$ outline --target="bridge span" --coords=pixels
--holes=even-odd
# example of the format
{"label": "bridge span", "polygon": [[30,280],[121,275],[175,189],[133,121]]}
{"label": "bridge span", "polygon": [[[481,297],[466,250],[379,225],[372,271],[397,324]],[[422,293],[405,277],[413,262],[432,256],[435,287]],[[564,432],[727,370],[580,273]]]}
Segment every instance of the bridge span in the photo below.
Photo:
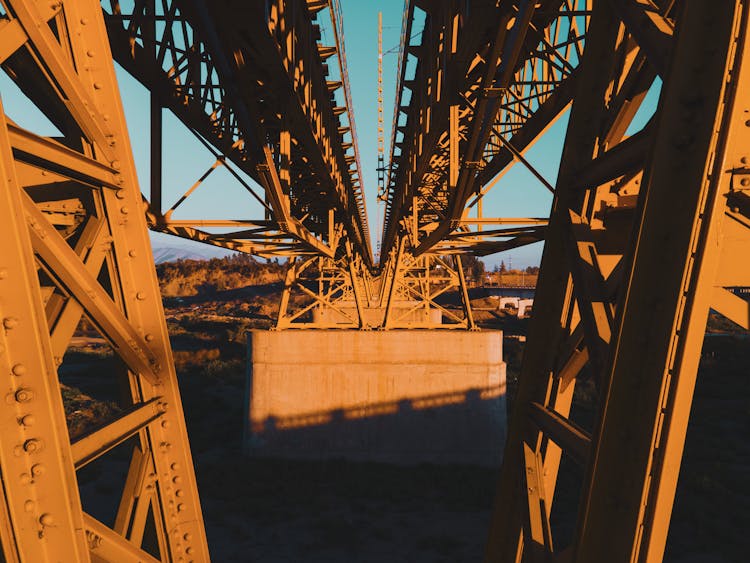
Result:
{"label": "bridge span", "polygon": [[[147,229],[263,257],[282,257],[288,264],[276,329],[475,330],[462,260],[545,242],[519,384],[509,423],[486,550],[486,562],[573,561],[582,563],[659,561],[663,558],[709,309],[750,330],[749,303],[727,288],[750,285],[750,138],[750,2],[742,0],[405,0],[390,151],[384,171],[386,207],[379,261],[372,253],[339,0],[50,0],[0,0],[0,88],[13,86],[49,123],[53,132],[27,129],[0,102],[0,375],[5,403],[0,413],[0,559],[7,561],[208,561],[210,557],[174,364]],[[82,318],[112,346],[118,366],[100,377],[115,379],[122,390],[115,417],[81,436],[70,437],[58,374]],[[554,199],[548,215],[485,217],[483,203],[511,166],[524,167]],[[187,191],[175,190],[164,175],[165,116],[180,120],[216,161]],[[128,462],[110,522],[83,511],[78,476],[86,465],[126,449]],[[182,215],[207,177],[221,168],[245,199],[224,218]],[[148,91],[149,122],[131,139],[115,72],[115,62]],[[556,181],[546,179],[525,157],[529,148],[565,118],[565,140]],[[577,494],[579,510],[572,539],[561,541],[550,515],[556,497]],[[594,386],[597,398],[593,420],[577,419],[572,396],[580,383]],[[572,460],[580,470],[581,491],[566,491],[557,477],[562,460]],[[149,140],[149,172],[139,183],[132,149]],[[460,307],[446,309],[440,296],[458,294]],[[656,107],[645,104],[648,92],[659,92]]]}

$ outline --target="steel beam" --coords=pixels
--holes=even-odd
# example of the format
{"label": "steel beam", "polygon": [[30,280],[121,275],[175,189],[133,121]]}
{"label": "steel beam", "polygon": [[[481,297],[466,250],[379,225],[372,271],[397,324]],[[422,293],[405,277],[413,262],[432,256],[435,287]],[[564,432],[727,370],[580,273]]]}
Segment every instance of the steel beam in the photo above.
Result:
{"label": "steel beam", "polygon": [[[206,562],[209,557],[180,399],[136,174],[100,4],[92,0],[57,3],[50,9],[25,0],[4,1],[5,21],[19,23],[27,36],[25,42],[6,54],[5,67],[22,90],[48,115],[63,137],[53,140],[23,130],[0,113],[0,163],[4,184],[0,187],[5,238],[13,242],[6,264],[0,304],[5,323],[0,356],[8,363],[8,399],[18,406],[5,410],[0,442],[12,450],[0,456],[4,512],[0,535],[6,561],[172,561],[182,558]],[[71,444],[56,369],[83,314],[111,344],[123,369],[103,376],[118,378],[128,392],[121,405],[125,414]],[[147,471],[143,487],[125,487],[116,531],[83,513],[74,470],[124,443],[132,444]],[[144,550],[145,528],[156,538],[156,558]]]}
{"label": "steel beam", "polygon": [[[586,49],[576,74],[579,90],[574,96],[536,294],[535,309],[513,412],[485,560],[514,562],[539,560],[651,562],[663,556],[709,307],[745,326],[749,325],[747,303],[729,291],[728,286],[750,284],[750,274],[742,262],[728,258],[749,248],[748,226],[730,202],[744,198],[748,138],[745,108],[750,94],[745,68],[750,49],[747,31],[750,11],[746,2],[637,2],[596,3],[587,32]],[[561,456],[568,456],[582,466],[583,488],[573,543],[559,543],[549,519]],[[642,70],[650,65],[665,77],[659,104],[649,124],[630,138],[625,137],[653,75]],[[596,419],[585,429],[572,422],[572,391],[580,378],[588,378],[597,390]],[[649,13],[632,17],[636,7]]]}

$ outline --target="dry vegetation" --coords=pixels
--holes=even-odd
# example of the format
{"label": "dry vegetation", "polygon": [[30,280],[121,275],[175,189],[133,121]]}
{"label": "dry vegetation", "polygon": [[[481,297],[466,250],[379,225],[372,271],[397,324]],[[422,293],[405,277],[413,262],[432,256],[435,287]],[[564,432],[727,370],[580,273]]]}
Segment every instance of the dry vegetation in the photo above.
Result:
{"label": "dry vegetation", "polygon": [[157,265],[157,273],[163,297],[179,297],[216,294],[223,291],[254,286],[264,286],[282,281],[285,267],[277,262],[263,263],[247,255],[238,254],[230,257],[205,260],[180,260],[172,262],[165,262]]}

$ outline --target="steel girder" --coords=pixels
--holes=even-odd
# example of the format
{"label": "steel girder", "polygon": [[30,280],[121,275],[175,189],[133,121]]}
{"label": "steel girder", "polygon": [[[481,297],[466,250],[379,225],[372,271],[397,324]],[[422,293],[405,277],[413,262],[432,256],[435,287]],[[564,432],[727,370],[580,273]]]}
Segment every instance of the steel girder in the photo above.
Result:
{"label": "steel girder", "polygon": [[[276,328],[281,329],[315,328],[320,329],[475,329],[460,255],[442,256],[427,254],[417,257],[410,255],[403,239],[399,249],[393,251],[382,266],[380,274],[374,278],[349,248],[346,256],[336,261],[321,257],[292,258],[285,279]],[[461,305],[460,311],[444,306],[437,299],[454,290],[458,292]]]}
{"label": "steel girder", "polygon": [[[586,45],[578,68],[571,111],[518,390],[513,409],[486,556],[486,561],[652,562],[663,558],[705,328],[710,307],[747,329],[750,325],[747,303],[727,288],[750,284],[750,270],[744,257],[750,247],[747,195],[748,102],[750,95],[748,19],[750,10],[747,2],[611,0],[594,3],[587,28]],[[563,458],[579,466],[582,486],[574,535],[564,538],[549,520],[558,491],[558,472]],[[649,124],[631,137],[625,135],[653,78],[663,78],[661,100]],[[573,400],[574,388],[584,382],[592,386],[597,397],[593,420],[587,420]]]}
{"label": "steel girder", "polygon": [[[41,4],[24,0],[0,1],[0,62],[7,73],[62,133],[60,138],[41,137],[12,123],[0,107],[0,227],[5,245],[0,253],[0,362],[5,400],[0,435],[0,539],[4,561],[208,561],[209,557],[184,418],[135,169],[100,4],[93,0],[80,0]],[[113,348],[116,369],[99,375],[121,385],[123,396],[115,417],[71,441],[68,432],[58,373],[73,334],[84,316]],[[119,498],[111,499],[115,508],[113,527],[105,524],[83,511],[76,471],[91,463],[111,463],[110,451],[127,449],[130,461]]]}
{"label": "steel girder", "polygon": [[[404,224],[414,223],[417,236],[413,243],[415,255],[450,246],[453,231],[463,242],[462,249],[485,255],[544,239],[544,230],[530,221],[523,230],[499,228],[488,232],[470,228],[478,223],[467,222],[469,209],[477,206],[482,224],[503,225],[507,220],[481,218],[481,199],[503,170],[514,161],[529,167],[542,183],[552,188],[521,155],[570,104],[578,65],[583,48],[591,1],[562,0],[503,2],[467,2],[446,0],[438,2],[409,2],[405,13],[392,141],[387,208],[383,234],[383,253],[387,253],[404,233]],[[420,35],[412,30],[415,10],[424,11],[424,28]],[[407,78],[407,60],[416,62],[414,76]],[[413,45],[410,38],[419,35],[421,39]]]}
{"label": "steel girder", "polygon": [[[148,1],[123,3],[115,0],[103,2],[112,50],[117,61],[152,93],[152,149],[161,145],[161,108],[168,108],[214,152],[218,163],[232,170],[231,163],[259,183],[265,193],[261,199],[236,173],[235,177],[266,209],[266,218],[208,223],[200,219],[175,221],[170,215],[197,187],[197,183],[167,211],[163,208],[159,153],[152,153],[151,227],[159,231],[259,255],[320,255],[332,258],[344,255],[343,240],[349,240],[369,268],[372,264],[366,209],[360,181],[356,136],[348,87],[338,2],[284,1],[257,3],[225,1],[206,3],[193,0]],[[329,10],[336,37],[336,45],[321,45],[316,13],[325,8]],[[342,76],[340,81],[328,80],[328,58],[336,55]],[[204,227],[243,227],[244,221],[249,228],[222,234],[207,232]],[[345,106],[336,106],[332,92],[342,86],[345,90]],[[349,124],[341,125],[340,116],[346,113]]]}

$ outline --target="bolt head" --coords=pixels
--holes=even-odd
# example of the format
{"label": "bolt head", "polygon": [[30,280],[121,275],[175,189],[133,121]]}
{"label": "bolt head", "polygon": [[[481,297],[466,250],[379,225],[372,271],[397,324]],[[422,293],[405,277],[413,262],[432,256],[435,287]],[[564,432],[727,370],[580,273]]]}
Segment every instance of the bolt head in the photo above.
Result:
{"label": "bolt head", "polygon": [[31,401],[33,397],[33,393],[28,389],[22,389],[17,390],[14,396],[17,402],[27,402]]}
{"label": "bolt head", "polygon": [[25,444],[23,446],[25,452],[29,453],[33,453],[37,452],[41,450],[41,442],[36,439],[30,439],[23,443]]}

